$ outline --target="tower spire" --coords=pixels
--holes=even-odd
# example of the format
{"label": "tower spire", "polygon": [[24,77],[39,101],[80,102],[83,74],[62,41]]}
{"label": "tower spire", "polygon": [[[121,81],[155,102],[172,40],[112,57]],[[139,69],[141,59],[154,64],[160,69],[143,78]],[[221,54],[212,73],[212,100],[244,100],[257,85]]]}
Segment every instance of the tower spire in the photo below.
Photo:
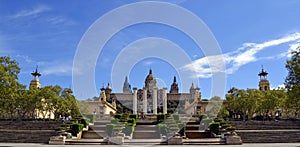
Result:
{"label": "tower spire", "polygon": [[268,80],[267,81],[267,76],[268,74],[264,69],[262,64],[262,69],[260,73],[257,75],[260,77],[259,86],[259,90],[264,91],[270,90],[270,84]]}
{"label": "tower spire", "polygon": [[39,78],[41,75],[42,74],[38,72],[38,66],[36,66],[36,70],[31,73],[31,75],[35,78],[32,79],[30,83],[30,88],[29,86],[30,89],[35,88],[41,88],[41,84],[40,83]]}

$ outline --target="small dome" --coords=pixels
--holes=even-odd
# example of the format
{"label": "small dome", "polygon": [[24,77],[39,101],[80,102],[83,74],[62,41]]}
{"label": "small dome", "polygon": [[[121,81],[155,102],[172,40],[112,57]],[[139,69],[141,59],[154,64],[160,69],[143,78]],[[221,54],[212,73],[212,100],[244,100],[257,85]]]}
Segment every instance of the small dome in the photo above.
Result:
{"label": "small dome", "polygon": [[106,88],[107,89],[111,89],[109,82]]}

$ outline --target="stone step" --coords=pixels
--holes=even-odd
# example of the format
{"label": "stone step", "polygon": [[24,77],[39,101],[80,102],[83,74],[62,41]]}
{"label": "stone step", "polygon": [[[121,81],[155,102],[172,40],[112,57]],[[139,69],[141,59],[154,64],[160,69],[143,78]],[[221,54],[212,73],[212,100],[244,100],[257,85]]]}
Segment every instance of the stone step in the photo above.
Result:
{"label": "stone step", "polygon": [[186,125],[186,130],[199,130],[199,126],[201,125]]}
{"label": "stone step", "polygon": [[82,135],[82,138],[85,139],[103,139],[106,135],[105,131],[84,131]]}
{"label": "stone step", "polygon": [[194,139],[205,138],[209,138],[213,137],[211,133],[210,132],[206,132],[201,130],[187,130],[186,132],[185,130],[186,137],[190,139]]}
{"label": "stone step", "polygon": [[98,121],[94,122],[95,127],[97,125],[103,125],[110,124],[112,122],[109,120],[105,120],[101,121]]}
{"label": "stone step", "polygon": [[94,126],[96,125],[91,125],[90,127],[89,125],[89,130],[105,130],[106,129],[106,125],[100,125]]}
{"label": "stone step", "polygon": [[134,130],[133,135],[133,139],[160,139],[160,135],[158,131],[152,130],[142,130],[140,131]]}
{"label": "stone step", "polygon": [[245,132],[238,132],[238,135],[240,135],[244,143],[281,143],[296,142],[300,142],[300,131],[292,131],[288,132],[284,131],[263,132],[264,131],[256,132],[249,132],[243,131]]}
{"label": "stone step", "polygon": [[140,130],[156,130],[154,131],[158,130],[158,127],[155,125],[139,125],[135,127],[135,131],[136,129],[137,131]]}

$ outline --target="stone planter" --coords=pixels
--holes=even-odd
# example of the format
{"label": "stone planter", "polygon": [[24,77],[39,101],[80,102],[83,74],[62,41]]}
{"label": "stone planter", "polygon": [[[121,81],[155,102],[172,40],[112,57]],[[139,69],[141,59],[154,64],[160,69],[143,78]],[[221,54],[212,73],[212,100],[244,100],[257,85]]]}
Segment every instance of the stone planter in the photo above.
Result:
{"label": "stone planter", "polygon": [[229,145],[241,145],[242,143],[241,137],[237,135],[229,135],[225,137],[226,144]]}
{"label": "stone planter", "polygon": [[168,145],[183,145],[183,141],[182,137],[172,137],[168,139]]}
{"label": "stone planter", "polygon": [[175,136],[172,137],[168,139],[168,145],[183,145],[183,138],[177,133],[176,132]]}
{"label": "stone planter", "polygon": [[116,137],[110,137],[108,143],[110,145],[120,145],[124,144],[124,137],[118,136]]}
{"label": "stone planter", "polygon": [[65,142],[66,136],[51,136],[49,142],[50,145],[65,145]]}

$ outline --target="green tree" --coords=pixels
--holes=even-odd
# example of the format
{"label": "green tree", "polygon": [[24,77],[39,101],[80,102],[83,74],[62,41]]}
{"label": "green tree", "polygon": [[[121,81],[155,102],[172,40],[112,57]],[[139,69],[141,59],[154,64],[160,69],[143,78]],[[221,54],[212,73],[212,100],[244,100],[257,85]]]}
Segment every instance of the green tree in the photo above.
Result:
{"label": "green tree", "polygon": [[7,56],[2,56],[4,57],[0,57],[0,100],[1,110],[2,115],[12,117],[10,118],[18,116],[17,112],[19,107],[17,103],[18,98],[22,95],[20,95],[20,90],[24,90],[25,86],[21,84],[17,81],[18,79],[18,75],[20,71],[20,67],[19,67],[17,62],[9,57]]}
{"label": "green tree", "polygon": [[288,96],[288,101],[290,106],[294,111],[295,118],[299,113],[300,107],[300,45],[296,50],[292,52],[292,56],[291,59],[287,61],[286,66],[287,71],[288,69],[288,74],[285,80],[285,86],[287,90]]}

